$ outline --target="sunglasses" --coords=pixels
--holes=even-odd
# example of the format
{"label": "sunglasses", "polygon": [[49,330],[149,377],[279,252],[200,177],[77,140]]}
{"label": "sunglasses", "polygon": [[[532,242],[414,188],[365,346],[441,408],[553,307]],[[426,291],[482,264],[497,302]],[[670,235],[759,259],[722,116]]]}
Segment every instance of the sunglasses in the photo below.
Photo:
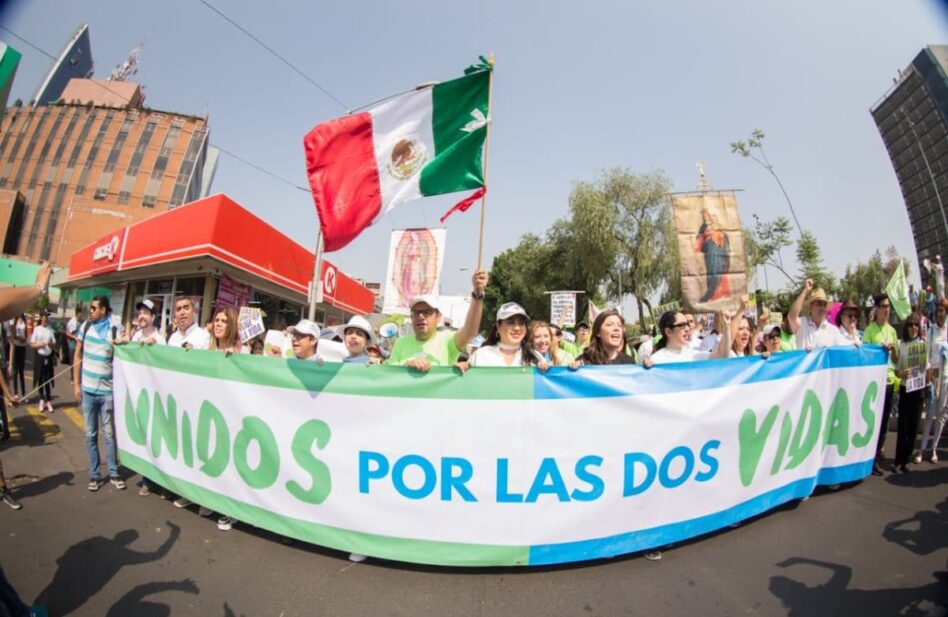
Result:
{"label": "sunglasses", "polygon": [[680,322],[671,325],[670,328],[675,329],[687,327],[690,327],[691,324],[688,322]]}
{"label": "sunglasses", "polygon": [[411,311],[412,317],[420,316],[425,318],[429,318],[435,314],[436,310],[431,308],[428,309],[414,310]]}

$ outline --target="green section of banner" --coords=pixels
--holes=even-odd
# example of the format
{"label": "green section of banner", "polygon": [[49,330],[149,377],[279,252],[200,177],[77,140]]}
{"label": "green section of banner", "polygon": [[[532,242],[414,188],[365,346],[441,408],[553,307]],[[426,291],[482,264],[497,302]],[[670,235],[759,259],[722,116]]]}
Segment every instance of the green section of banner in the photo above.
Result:
{"label": "green section of banner", "polygon": [[166,474],[147,461],[121,448],[119,452],[122,465],[137,472],[176,493],[215,511],[235,518],[240,522],[303,541],[343,551],[363,554],[378,558],[417,563],[448,566],[506,566],[528,565],[529,547],[482,545],[407,539],[352,531],[277,515],[265,509],[245,503]]}
{"label": "green section of banner", "polygon": [[525,368],[519,371],[504,368],[471,370],[460,380],[456,369],[435,367],[425,375],[407,368],[329,363],[321,366],[313,362],[237,354],[226,356],[220,352],[189,351],[161,346],[126,345],[117,348],[116,355],[122,361],[203,377],[315,392],[396,398],[490,400],[510,400],[533,399],[533,368]]}

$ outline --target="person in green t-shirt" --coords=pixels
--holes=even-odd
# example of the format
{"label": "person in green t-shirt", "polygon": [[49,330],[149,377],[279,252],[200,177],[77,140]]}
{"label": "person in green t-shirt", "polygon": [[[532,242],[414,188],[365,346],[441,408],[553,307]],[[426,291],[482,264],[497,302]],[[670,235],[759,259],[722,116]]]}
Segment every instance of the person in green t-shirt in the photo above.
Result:
{"label": "person in green t-shirt", "polygon": [[883,451],[893,399],[894,385],[896,380],[895,367],[898,361],[898,336],[895,330],[888,322],[891,311],[891,302],[886,294],[874,295],[875,314],[873,322],[868,325],[863,335],[863,344],[879,344],[889,353],[889,360],[887,374],[887,379],[880,430],[876,448],[876,457],[872,471],[873,475],[882,476],[883,472],[880,464],[884,457]]}
{"label": "person in green t-shirt", "polygon": [[434,296],[424,295],[412,299],[410,306],[413,334],[396,339],[387,364],[410,367],[422,373],[428,372],[432,366],[453,366],[469,341],[476,336],[482,315],[484,291],[488,282],[488,274],[482,269],[478,268],[472,278],[472,301],[467,313],[464,325],[456,332],[437,330],[441,315],[438,305],[438,301]]}

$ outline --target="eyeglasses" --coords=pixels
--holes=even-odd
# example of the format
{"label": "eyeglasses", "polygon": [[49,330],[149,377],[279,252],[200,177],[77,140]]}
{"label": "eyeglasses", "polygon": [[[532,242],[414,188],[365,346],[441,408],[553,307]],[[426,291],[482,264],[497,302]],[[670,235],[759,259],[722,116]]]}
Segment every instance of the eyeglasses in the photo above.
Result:
{"label": "eyeglasses", "polygon": [[420,316],[425,318],[429,318],[436,313],[436,309],[428,308],[429,309],[411,310],[412,317],[416,317]]}
{"label": "eyeglasses", "polygon": [[300,340],[307,337],[315,339],[316,338],[312,335],[296,332],[292,332],[291,337],[295,340]]}
{"label": "eyeglasses", "polygon": [[671,325],[670,328],[675,329],[681,328],[690,327],[690,323],[688,322],[680,322]]}
{"label": "eyeglasses", "polygon": [[858,317],[857,313],[853,312],[845,312],[841,315],[845,318],[850,318],[854,319]]}
{"label": "eyeglasses", "polygon": [[776,340],[780,338],[780,334],[776,333],[772,334],[769,334],[765,337],[769,340]]}
{"label": "eyeglasses", "polygon": [[911,323],[907,323],[906,326],[908,328],[920,328],[920,326],[919,324]]}

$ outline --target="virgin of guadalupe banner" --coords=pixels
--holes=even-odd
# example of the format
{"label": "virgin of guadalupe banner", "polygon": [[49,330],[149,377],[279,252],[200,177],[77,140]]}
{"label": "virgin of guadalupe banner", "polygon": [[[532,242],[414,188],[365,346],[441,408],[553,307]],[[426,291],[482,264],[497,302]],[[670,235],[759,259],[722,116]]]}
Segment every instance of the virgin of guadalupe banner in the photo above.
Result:
{"label": "virgin of guadalupe banner", "polygon": [[712,312],[737,306],[737,298],[747,293],[746,262],[742,232],[735,195],[731,192],[703,192],[699,193],[675,194],[670,196],[677,230],[681,269],[682,300],[686,309],[693,312]]}
{"label": "virgin of guadalupe banner", "polygon": [[446,229],[433,229],[418,228],[392,231],[387,274],[384,289],[384,300],[383,313],[409,315],[409,305],[413,297],[429,294],[437,294],[444,257]]}

